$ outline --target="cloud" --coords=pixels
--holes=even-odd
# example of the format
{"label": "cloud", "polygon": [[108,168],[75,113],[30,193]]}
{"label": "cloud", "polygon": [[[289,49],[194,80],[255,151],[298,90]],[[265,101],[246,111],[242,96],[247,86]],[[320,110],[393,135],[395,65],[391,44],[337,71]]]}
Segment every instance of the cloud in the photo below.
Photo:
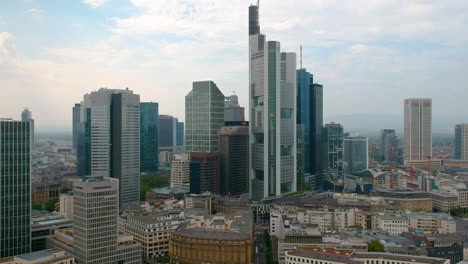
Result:
{"label": "cloud", "polygon": [[82,0],[82,2],[88,5],[89,5],[94,8],[102,6],[104,3],[108,1],[109,0]]}

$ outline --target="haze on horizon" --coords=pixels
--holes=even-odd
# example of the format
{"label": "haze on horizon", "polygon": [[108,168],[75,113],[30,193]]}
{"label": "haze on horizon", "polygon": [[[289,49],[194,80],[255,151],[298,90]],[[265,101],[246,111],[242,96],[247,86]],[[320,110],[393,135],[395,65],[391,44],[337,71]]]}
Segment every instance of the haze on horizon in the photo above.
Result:
{"label": "haze on horizon", "polygon": [[[144,0],[85,0],[81,1],[25,0],[4,0],[0,5],[0,117],[19,118],[23,106],[32,109],[37,131],[71,131],[71,109],[74,103],[81,101],[84,95],[101,87],[123,89],[127,87],[141,96],[141,101],[154,101],[160,104],[160,113],[173,115],[184,120],[184,96],[190,91],[193,80],[213,80],[226,96],[236,92],[242,106],[248,107],[248,63],[247,8],[251,1],[174,0],[170,1]],[[282,49],[299,52],[299,46],[303,46],[303,66],[314,74],[315,81],[324,85],[325,121],[341,122],[344,126],[354,130],[377,130],[383,127],[401,129],[403,122],[403,98],[426,97],[433,99],[434,132],[452,132],[455,123],[468,122],[467,86],[465,77],[468,66],[468,3],[464,0],[429,1],[415,0],[363,0],[351,1],[329,0],[266,0],[260,2],[260,22],[262,30],[270,40],[281,40]]]}

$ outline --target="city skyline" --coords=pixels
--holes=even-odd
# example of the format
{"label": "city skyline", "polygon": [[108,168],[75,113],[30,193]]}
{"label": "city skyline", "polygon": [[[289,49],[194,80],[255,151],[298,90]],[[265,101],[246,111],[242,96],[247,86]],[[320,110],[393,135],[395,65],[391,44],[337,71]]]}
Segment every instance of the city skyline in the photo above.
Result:
{"label": "city skyline", "polygon": [[[247,15],[245,8],[251,1],[218,1],[212,7],[205,1],[190,2],[153,3],[149,1],[75,1],[66,5],[61,3],[9,1],[2,3],[0,14],[0,68],[2,72],[0,86],[9,88],[0,101],[0,114],[17,119],[24,105],[30,108],[37,123],[37,131],[71,131],[71,114],[66,110],[84,94],[103,86],[118,90],[128,87],[141,95],[143,100],[161,102],[161,114],[170,114],[183,119],[183,95],[189,91],[193,80],[213,79],[226,95],[236,91],[241,106],[248,106],[248,66],[245,60],[247,26],[245,22]],[[332,1],[297,1],[293,6],[275,0],[261,3],[261,23],[266,25],[263,31],[273,40],[283,40],[283,49],[298,52],[300,44],[304,46],[303,66],[319,78],[324,85],[325,122],[336,121],[349,128],[343,117],[350,115],[363,115],[369,112],[378,115],[403,118],[399,106],[404,98],[417,97],[429,97],[434,99],[434,130],[450,133],[452,129],[445,126],[444,119],[454,120],[453,124],[466,122],[459,113],[465,112],[467,107],[463,102],[463,70],[467,65],[466,53],[463,49],[468,30],[462,19],[467,10],[462,1],[453,0],[440,3],[389,1],[376,1],[371,4],[339,3]],[[35,25],[26,29],[16,20]],[[63,17],[72,11],[84,15]],[[375,132],[385,128],[374,122]],[[311,16],[308,10],[316,10],[321,15]],[[233,10],[226,15],[221,10]],[[297,14],[290,18],[291,9]],[[377,96],[386,100],[375,100]],[[41,44],[32,46],[28,43]]]}

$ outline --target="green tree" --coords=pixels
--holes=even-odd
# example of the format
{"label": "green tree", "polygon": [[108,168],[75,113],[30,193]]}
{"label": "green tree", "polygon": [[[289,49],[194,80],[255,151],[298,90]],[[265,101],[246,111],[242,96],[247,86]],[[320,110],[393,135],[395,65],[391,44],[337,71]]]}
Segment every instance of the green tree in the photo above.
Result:
{"label": "green tree", "polygon": [[159,188],[166,187],[170,186],[170,177],[168,176],[143,175],[140,179],[140,200],[143,201],[145,200],[145,196],[148,191],[154,188]]}
{"label": "green tree", "polygon": [[378,240],[372,240],[368,245],[368,252],[385,252],[385,246]]}

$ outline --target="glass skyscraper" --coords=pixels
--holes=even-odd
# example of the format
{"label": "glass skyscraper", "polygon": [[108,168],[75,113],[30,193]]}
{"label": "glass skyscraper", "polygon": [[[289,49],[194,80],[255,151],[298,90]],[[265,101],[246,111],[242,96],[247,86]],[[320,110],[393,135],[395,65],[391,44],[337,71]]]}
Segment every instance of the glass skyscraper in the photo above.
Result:
{"label": "glass skyscraper", "polygon": [[343,146],[344,158],[343,168],[344,172],[349,174],[367,169],[368,167],[368,137],[355,136],[357,137],[345,137]]}
{"label": "glass skyscraper", "polygon": [[404,99],[404,119],[405,161],[428,160],[432,153],[432,99],[416,98]]}
{"label": "glass skyscraper", "polygon": [[398,139],[397,137],[394,129],[385,129],[381,130],[381,141],[382,159],[383,161],[387,161],[398,162],[399,158],[398,151]]}
{"label": "glass skyscraper", "polygon": [[159,115],[158,110],[158,103],[150,102],[141,102],[140,105],[140,170],[144,172],[157,172],[159,165],[159,157],[158,134]]}
{"label": "glass skyscraper", "polygon": [[30,184],[31,164],[31,154],[32,123],[28,121],[24,122],[7,119],[0,119],[0,258],[28,253],[31,251],[31,232],[30,228],[31,210],[31,188]]}
{"label": "glass skyscraper", "polygon": [[78,146],[78,137],[80,122],[80,109],[81,105],[78,103],[76,104],[75,104],[72,110],[72,125],[73,147],[73,151],[75,151],[76,153]]}
{"label": "glass skyscraper", "polygon": [[259,200],[265,197],[279,195],[296,191],[297,187],[297,167],[296,154],[297,150],[296,103],[296,53],[281,52],[279,41],[267,41],[265,35],[261,34],[258,19],[258,5],[251,5],[249,9],[249,91],[250,99],[249,103],[250,111],[249,135],[250,147],[250,175],[251,179],[250,192],[252,199]]}
{"label": "glass skyscraper", "polygon": [[339,124],[333,123],[325,124],[324,133],[325,152],[324,150],[325,157],[326,171],[327,180],[337,183],[343,180],[343,142],[344,136],[343,127]]}
{"label": "glass skyscraper", "polygon": [[27,108],[25,108],[22,113],[21,116],[21,121],[26,122],[30,122],[31,124],[31,143],[32,149],[35,149],[35,132],[34,126],[35,128],[34,120],[32,117],[32,112]]}
{"label": "glass skyscraper", "polygon": [[458,160],[468,160],[468,124],[457,124],[455,128],[455,147],[454,158]]}

